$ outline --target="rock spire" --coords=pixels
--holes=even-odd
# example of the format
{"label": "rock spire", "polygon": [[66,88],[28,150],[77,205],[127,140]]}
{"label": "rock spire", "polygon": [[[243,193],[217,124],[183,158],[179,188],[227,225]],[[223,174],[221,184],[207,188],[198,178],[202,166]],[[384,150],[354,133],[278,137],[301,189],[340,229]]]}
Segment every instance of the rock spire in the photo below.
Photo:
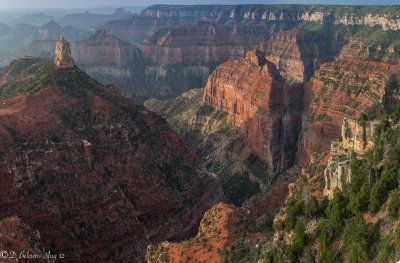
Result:
{"label": "rock spire", "polygon": [[74,62],[68,42],[61,36],[58,41],[56,46],[54,63],[56,67],[56,68],[65,69],[73,69],[75,65]]}

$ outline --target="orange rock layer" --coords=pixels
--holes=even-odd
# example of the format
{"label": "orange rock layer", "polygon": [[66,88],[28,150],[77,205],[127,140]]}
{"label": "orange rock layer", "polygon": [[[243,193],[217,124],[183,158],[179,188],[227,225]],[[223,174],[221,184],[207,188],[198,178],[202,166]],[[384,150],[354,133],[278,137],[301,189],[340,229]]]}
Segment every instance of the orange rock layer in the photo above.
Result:
{"label": "orange rock layer", "polygon": [[259,157],[267,161],[271,171],[278,171],[290,167],[295,160],[297,138],[300,128],[301,101],[302,91],[300,87],[285,85],[275,65],[265,59],[265,54],[255,50],[247,53],[246,58],[227,62],[218,67],[209,78],[205,89],[204,102],[228,113],[231,124],[240,129],[248,144]]}
{"label": "orange rock layer", "polygon": [[361,113],[366,113],[379,110],[384,107],[393,108],[392,102],[393,96],[397,96],[395,91],[389,87],[391,76],[400,72],[400,67],[381,62],[376,62],[361,60],[349,59],[324,64],[315,74],[315,75],[305,86],[305,95],[304,102],[306,111],[303,118],[302,139],[300,154],[300,158],[303,163],[308,163],[313,153],[316,152],[320,153],[329,150],[331,141],[337,139],[340,135],[342,122],[344,117],[349,117],[358,118]]}
{"label": "orange rock layer", "polygon": [[283,31],[272,35],[272,38],[260,45],[260,49],[266,53],[266,59],[274,63],[284,78],[291,81],[301,83],[308,80],[312,75],[315,69],[319,67],[320,60],[324,58],[324,51],[323,42],[314,34],[299,28],[295,28],[288,31]]}

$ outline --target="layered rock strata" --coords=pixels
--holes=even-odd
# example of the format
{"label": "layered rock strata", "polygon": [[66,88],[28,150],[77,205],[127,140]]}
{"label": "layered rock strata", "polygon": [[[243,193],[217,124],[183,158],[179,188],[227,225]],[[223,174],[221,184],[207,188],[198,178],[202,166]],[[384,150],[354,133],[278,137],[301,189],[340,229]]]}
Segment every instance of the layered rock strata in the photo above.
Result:
{"label": "layered rock strata", "polygon": [[324,64],[315,74],[305,86],[305,92],[304,103],[305,111],[303,119],[302,138],[300,153],[299,157],[302,163],[308,163],[312,158],[312,154],[315,152],[321,153],[329,150],[331,142],[340,136],[342,123],[344,117],[358,118],[362,113],[373,114],[377,114],[382,111],[384,107],[391,107],[391,103],[387,103],[398,97],[398,91],[391,85],[392,81],[392,76],[399,73],[399,67],[386,63],[351,59],[353,60],[341,60]]}
{"label": "layered rock strata", "polygon": [[219,5],[197,6],[189,6],[155,5],[149,7],[142,11],[142,15],[150,17],[164,18],[172,18],[177,17],[184,19],[190,17],[195,17],[199,18],[204,16],[209,19],[213,19],[223,23],[232,22],[255,22],[268,21],[291,22],[312,22],[321,24],[340,25],[364,25],[372,27],[376,25],[380,26],[385,30],[400,30],[400,20],[398,17],[398,11],[393,12],[389,6],[375,7],[373,9],[367,6],[330,6],[324,5],[318,6],[296,5],[297,6],[283,5],[276,6],[270,5],[239,5],[223,6]]}
{"label": "layered rock strata", "polygon": [[323,46],[322,48],[323,41],[319,40],[317,36],[300,28],[294,28],[294,29],[273,34],[269,40],[260,45],[260,50],[266,53],[266,59],[274,63],[284,78],[292,82],[296,82],[301,83],[308,80],[319,66],[320,62],[325,56]]}
{"label": "layered rock strata", "polygon": [[269,29],[265,24],[251,25],[242,25],[238,24],[230,25],[221,25],[205,19],[201,19],[194,25],[182,25],[157,32],[156,34],[142,42],[140,47],[143,52],[155,62],[163,64],[174,64],[176,63],[190,65],[197,65],[209,62],[224,62],[230,59],[235,59],[244,57],[247,52],[257,47],[260,43],[269,38]]}
{"label": "layered rock strata", "polygon": [[287,168],[293,164],[296,153],[297,136],[300,130],[301,99],[302,93],[301,88],[284,84],[283,80],[274,64],[266,60],[262,52],[254,50],[247,53],[246,58],[227,62],[218,67],[209,78],[204,95],[204,102],[216,108],[228,113],[230,124],[240,128],[247,143],[260,158],[267,161],[270,171],[277,171]]}

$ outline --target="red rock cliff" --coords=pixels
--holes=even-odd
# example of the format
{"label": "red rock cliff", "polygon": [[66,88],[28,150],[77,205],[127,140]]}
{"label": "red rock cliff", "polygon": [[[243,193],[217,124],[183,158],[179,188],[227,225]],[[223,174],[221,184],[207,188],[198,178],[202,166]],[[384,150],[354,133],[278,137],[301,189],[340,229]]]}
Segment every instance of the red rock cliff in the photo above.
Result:
{"label": "red rock cliff", "polygon": [[321,45],[323,41],[319,40],[317,36],[300,28],[294,28],[294,29],[273,34],[269,40],[260,45],[260,50],[263,50],[266,54],[266,59],[275,64],[283,77],[288,80],[301,83],[301,82],[306,81],[311,77],[314,71],[319,65],[321,59],[324,58],[324,53]]}
{"label": "red rock cliff", "polygon": [[376,62],[361,60],[340,60],[338,61],[324,64],[315,74],[305,86],[305,111],[303,123],[302,141],[300,152],[300,158],[303,163],[307,163],[315,151],[319,153],[329,150],[331,141],[337,139],[340,135],[341,127],[344,116],[358,118],[361,113],[381,109],[383,105],[390,101],[393,91],[388,87],[391,75],[399,72],[400,67],[381,62]]}
{"label": "red rock cliff", "polygon": [[300,127],[300,115],[302,90],[298,87],[285,85],[275,65],[265,59],[265,54],[255,50],[247,53],[246,58],[227,62],[218,67],[209,78],[205,89],[204,102],[222,110],[228,113],[231,124],[241,130],[248,144],[259,157],[267,161],[271,171],[278,171],[289,167],[295,159],[297,138]]}

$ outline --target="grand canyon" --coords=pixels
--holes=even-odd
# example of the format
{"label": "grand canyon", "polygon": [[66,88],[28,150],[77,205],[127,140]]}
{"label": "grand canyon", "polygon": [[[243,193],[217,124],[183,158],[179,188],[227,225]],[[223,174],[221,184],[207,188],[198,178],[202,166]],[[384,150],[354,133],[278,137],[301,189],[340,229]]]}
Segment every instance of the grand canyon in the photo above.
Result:
{"label": "grand canyon", "polygon": [[400,59],[400,7],[393,5],[382,6],[216,4],[212,5],[151,5],[138,12],[127,7],[101,13],[47,10],[19,15],[6,10],[0,22],[0,247],[0,262],[244,262],[274,263],[283,262],[397,262],[400,258]]}

